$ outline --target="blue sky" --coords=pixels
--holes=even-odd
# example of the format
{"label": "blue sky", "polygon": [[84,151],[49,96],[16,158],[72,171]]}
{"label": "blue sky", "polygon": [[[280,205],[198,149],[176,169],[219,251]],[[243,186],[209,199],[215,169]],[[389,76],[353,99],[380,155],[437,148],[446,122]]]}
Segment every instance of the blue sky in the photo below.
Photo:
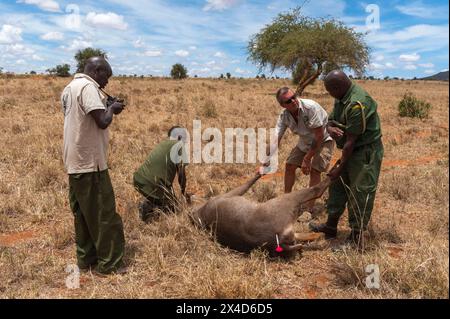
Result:
{"label": "blue sky", "polygon": [[[371,63],[367,71],[368,75],[412,78],[425,76],[449,69],[449,25],[448,20],[449,4],[445,1],[356,1],[334,0],[297,1],[285,0],[276,1],[238,0],[195,0],[191,1],[171,0],[108,0],[104,1],[82,0],[0,0],[0,66],[6,71],[24,73],[32,70],[41,72],[60,63],[70,63],[74,72],[75,61],[73,57],[76,50],[89,46],[101,48],[107,51],[115,74],[151,74],[155,76],[168,75],[173,63],[181,63],[187,66],[190,76],[216,76],[229,71],[233,76],[252,77],[259,73],[257,67],[247,60],[246,47],[250,37],[275,18],[279,14],[304,3],[303,13],[312,17],[334,17],[361,32],[367,32],[366,40],[371,49]],[[274,75],[285,75],[281,70]]]}

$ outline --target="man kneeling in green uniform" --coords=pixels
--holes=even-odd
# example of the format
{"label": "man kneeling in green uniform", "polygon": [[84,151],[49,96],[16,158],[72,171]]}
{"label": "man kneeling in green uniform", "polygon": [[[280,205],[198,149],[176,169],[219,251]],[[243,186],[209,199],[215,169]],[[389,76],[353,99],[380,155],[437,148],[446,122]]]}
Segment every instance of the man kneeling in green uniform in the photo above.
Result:
{"label": "man kneeling in green uniform", "polygon": [[339,165],[328,174],[333,181],[329,189],[329,198],[327,203],[328,221],[324,224],[310,224],[310,228],[316,232],[324,232],[326,239],[334,239],[337,235],[337,224],[347,205],[351,232],[346,242],[356,244],[362,247],[362,232],[366,229],[372,213],[384,150],[381,140],[380,120],[377,111],[377,103],[370,97],[368,93],[349,79],[343,71],[331,71],[324,80],[325,87],[329,94],[336,99],[333,111],[329,117],[328,132],[336,142],[337,146],[342,152]]}
{"label": "man kneeling in green uniform", "polygon": [[145,198],[140,204],[139,209],[140,218],[144,221],[150,220],[149,218],[157,216],[157,210],[164,212],[170,212],[174,210],[174,206],[177,201],[173,191],[172,185],[176,175],[178,175],[178,181],[180,185],[182,193],[189,202],[189,196],[186,192],[186,175],[185,168],[187,163],[183,161],[183,142],[185,129],[178,126],[173,126],[168,133],[169,139],[161,142],[155,147],[141,166],[134,174],[133,179],[134,186],[138,192],[142,194]]}

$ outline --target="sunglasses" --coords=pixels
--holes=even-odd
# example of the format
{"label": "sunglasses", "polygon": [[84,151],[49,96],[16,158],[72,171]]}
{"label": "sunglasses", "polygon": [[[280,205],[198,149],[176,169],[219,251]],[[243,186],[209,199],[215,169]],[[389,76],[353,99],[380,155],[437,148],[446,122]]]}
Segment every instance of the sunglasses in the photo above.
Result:
{"label": "sunglasses", "polygon": [[296,98],[294,94],[292,97],[284,101],[281,101],[282,106],[283,105],[287,105],[292,103],[295,99]]}

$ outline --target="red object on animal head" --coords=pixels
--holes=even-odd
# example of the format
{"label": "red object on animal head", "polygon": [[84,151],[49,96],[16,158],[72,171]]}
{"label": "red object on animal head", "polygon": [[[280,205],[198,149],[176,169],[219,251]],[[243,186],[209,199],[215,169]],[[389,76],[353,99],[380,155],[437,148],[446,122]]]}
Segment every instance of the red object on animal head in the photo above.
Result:
{"label": "red object on animal head", "polygon": [[282,253],[283,249],[282,247],[278,245],[275,250],[276,250],[276,252],[280,253],[281,251]]}

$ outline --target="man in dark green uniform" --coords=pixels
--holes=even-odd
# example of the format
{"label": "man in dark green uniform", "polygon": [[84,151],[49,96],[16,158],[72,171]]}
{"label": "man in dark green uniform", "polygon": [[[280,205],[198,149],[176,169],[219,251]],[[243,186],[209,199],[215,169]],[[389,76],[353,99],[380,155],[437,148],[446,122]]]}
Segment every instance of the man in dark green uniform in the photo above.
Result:
{"label": "man in dark green uniform", "polygon": [[337,146],[342,152],[339,165],[328,173],[333,182],[329,189],[329,198],[327,204],[328,218],[326,224],[317,224],[311,223],[310,227],[313,231],[325,233],[326,239],[334,239],[337,235],[337,227],[339,219],[347,206],[349,215],[349,224],[352,230],[346,241],[362,247],[362,233],[367,227],[372,212],[384,150],[381,140],[380,120],[377,111],[377,104],[366,91],[351,81],[344,72],[336,70],[329,73],[324,80],[325,87],[329,94],[336,99],[333,111],[330,115],[327,129],[329,133],[336,141]]}
{"label": "man in dark green uniform", "polygon": [[176,175],[178,175],[178,181],[180,185],[182,193],[189,202],[189,196],[186,192],[186,174],[185,169],[187,162],[183,154],[183,138],[185,129],[178,126],[170,128],[168,133],[169,139],[161,142],[153,150],[138,170],[134,173],[133,180],[134,185],[138,192],[142,194],[145,198],[141,203],[139,209],[140,216],[143,221],[147,221],[149,218],[157,216],[157,209],[164,212],[168,212],[173,211],[175,204],[177,200],[174,194],[172,185]]}

